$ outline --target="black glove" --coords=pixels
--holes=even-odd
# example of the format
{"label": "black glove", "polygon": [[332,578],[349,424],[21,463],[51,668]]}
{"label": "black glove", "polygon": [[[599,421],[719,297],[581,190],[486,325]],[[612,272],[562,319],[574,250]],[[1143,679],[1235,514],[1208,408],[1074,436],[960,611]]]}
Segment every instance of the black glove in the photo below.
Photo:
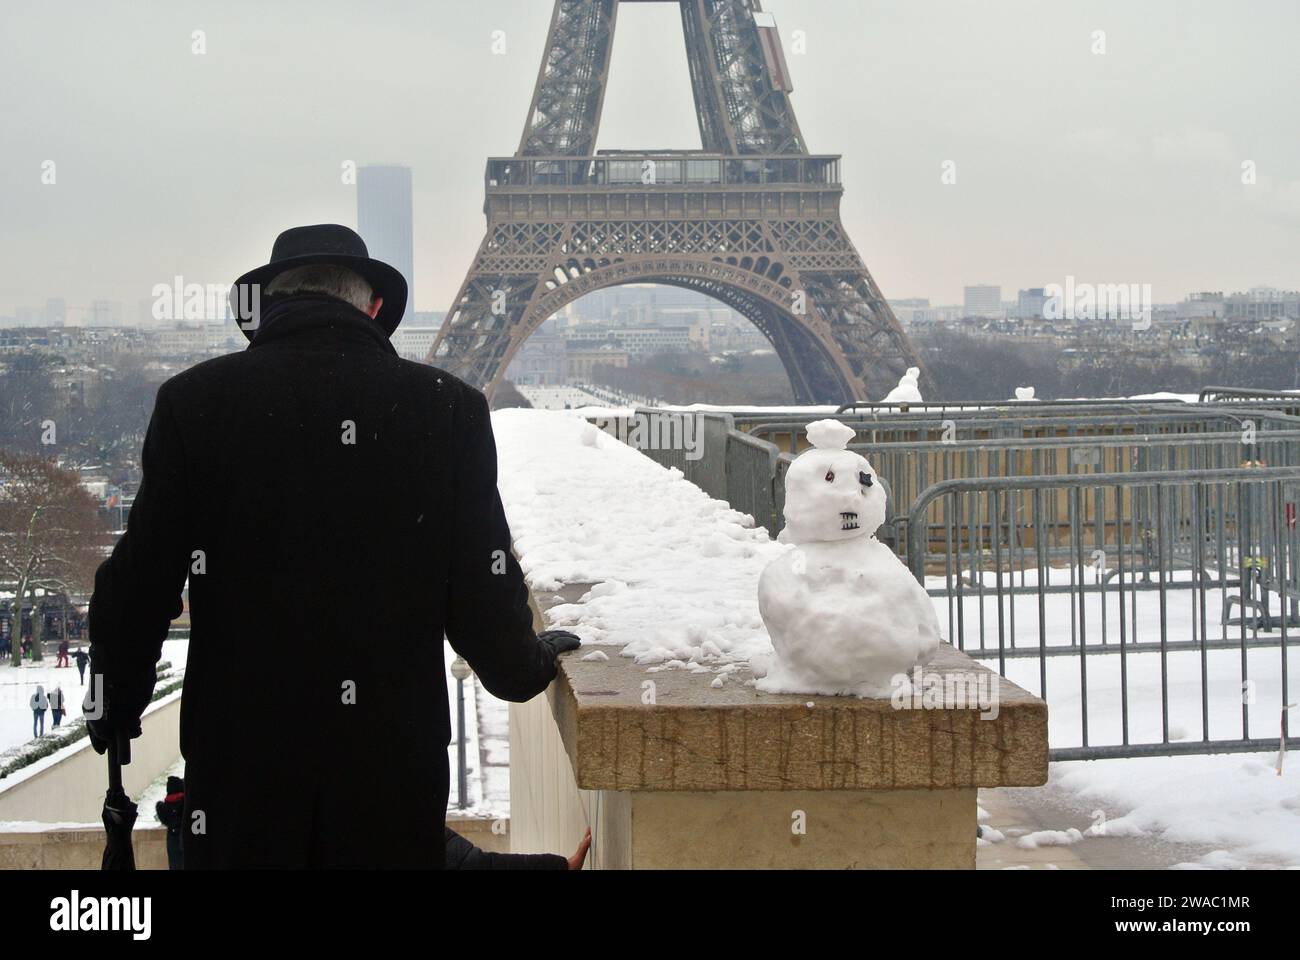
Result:
{"label": "black glove", "polygon": [[[106,684],[99,678],[103,675],[92,674],[92,681],[83,702],[83,713],[92,748],[99,754],[104,754],[110,743],[115,742],[120,731],[131,740],[142,736],[140,718],[150,700],[152,683],[149,690],[142,688],[128,688],[120,684]],[[101,689],[103,702],[96,703],[94,697],[97,688]]]}
{"label": "black glove", "polygon": [[538,642],[548,650],[550,657],[554,660],[561,653],[579,648],[581,644],[580,638],[571,632],[560,630],[543,631],[537,635]]}

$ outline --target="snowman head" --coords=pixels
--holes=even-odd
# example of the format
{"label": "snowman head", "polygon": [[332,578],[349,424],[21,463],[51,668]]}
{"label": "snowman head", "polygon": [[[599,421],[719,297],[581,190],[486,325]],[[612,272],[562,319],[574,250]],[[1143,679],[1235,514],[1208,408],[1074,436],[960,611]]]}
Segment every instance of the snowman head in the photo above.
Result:
{"label": "snowman head", "polygon": [[868,461],[857,453],[847,450],[846,445],[854,437],[854,430],[836,420],[823,420],[808,424],[807,435],[813,447],[796,458],[786,474],[785,539],[793,543],[845,540],[874,533],[886,519],[886,495]]}

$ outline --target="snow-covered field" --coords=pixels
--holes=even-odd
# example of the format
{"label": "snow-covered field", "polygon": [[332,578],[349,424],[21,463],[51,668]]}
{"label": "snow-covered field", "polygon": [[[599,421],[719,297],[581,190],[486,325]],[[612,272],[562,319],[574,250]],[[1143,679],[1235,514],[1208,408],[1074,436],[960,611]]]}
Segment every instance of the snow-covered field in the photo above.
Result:
{"label": "snow-covered field", "polygon": [[[70,658],[71,666],[64,668],[55,667],[55,655],[50,655],[43,661],[34,665],[25,661],[22,667],[0,666],[0,752],[31,740],[33,735],[33,714],[28,702],[39,684],[43,686],[47,696],[60,686],[64,694],[67,713],[63,724],[80,717],[86,689],[79,682],[75,661]],[[163,660],[172,663],[174,668],[184,669],[188,641],[166,641],[163,647]],[[44,733],[49,734],[53,729],[51,712],[46,710]]]}
{"label": "snow-covered field", "polygon": [[520,394],[531,403],[536,410],[561,410],[604,405],[604,400],[578,387],[570,386],[534,386],[524,385],[517,388]]}
{"label": "snow-covered field", "polygon": [[1214,847],[1208,854],[1176,864],[1180,868],[1218,868],[1279,867],[1300,868],[1300,761],[1300,756],[1289,758],[1278,775],[1276,754],[1203,755],[1053,763],[1050,780],[1102,814],[1084,834],[1134,838],[1151,837],[1164,841]]}
{"label": "snow-covered field", "polygon": [[[79,683],[75,663],[70,668],[55,668],[55,657],[51,656],[40,663],[30,664],[25,661],[22,667],[0,666],[0,751],[27,741],[33,737],[33,713],[29,705],[30,699],[38,686],[42,686],[49,697],[57,687],[62,689],[68,713],[63,722],[79,717],[85,690]],[[53,717],[47,708],[44,718],[44,732],[52,732]]]}
{"label": "snow-covered field", "polygon": [[[756,583],[763,566],[783,550],[744,517],[670,471],[569,413],[509,410],[493,415],[501,463],[500,487],[525,572],[535,590],[543,593],[567,582],[597,583],[580,602],[551,608],[551,625],[572,628],[588,643],[617,645],[649,670],[680,668],[717,673],[725,682],[753,657],[766,657],[772,648],[758,613]],[[1276,753],[1113,760],[1053,764],[1052,780],[1105,811],[1111,837],[1122,831],[1223,847],[1196,866],[1300,865],[1300,763],[1285,763],[1279,776]],[[1159,742],[1162,722],[1159,653],[1128,656],[1127,688],[1131,742]],[[1211,651],[1207,659],[1210,735],[1229,739],[1241,735],[1241,657],[1238,651]],[[1089,743],[1120,743],[1120,658],[1109,654],[1088,655]],[[1197,652],[1169,654],[1168,714],[1171,740],[1201,737],[1201,666]],[[1049,659],[1048,690],[1051,741],[1056,747],[1080,744],[1082,707],[1078,658]],[[1282,660],[1276,647],[1248,652],[1247,675],[1253,682],[1252,737],[1278,736]],[[1048,644],[1068,644],[1072,634],[1068,597],[1048,597]],[[1037,597],[1015,599],[1018,643],[1037,643]],[[1158,640],[1158,594],[1144,594],[1139,601],[1138,640]],[[1191,605],[1172,598],[1167,606],[1170,637],[1191,638]],[[1008,661],[1008,677],[1033,692],[1039,692],[1037,660]],[[1102,598],[1088,597],[1089,643],[1099,639]],[[978,616],[978,598],[966,598],[967,638]],[[1291,657],[1290,691],[1300,690],[1300,657]],[[1109,629],[1118,624],[1117,594],[1106,599]],[[1218,596],[1209,596],[1208,622],[1219,623]],[[996,630],[996,608],[985,605],[985,629]],[[947,630],[947,601],[937,598],[936,611]]]}

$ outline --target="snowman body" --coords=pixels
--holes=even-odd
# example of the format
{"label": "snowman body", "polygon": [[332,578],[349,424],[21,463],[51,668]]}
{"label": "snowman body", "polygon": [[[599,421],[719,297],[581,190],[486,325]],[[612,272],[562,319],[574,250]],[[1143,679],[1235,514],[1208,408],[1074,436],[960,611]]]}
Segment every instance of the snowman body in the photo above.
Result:
{"label": "snowman body", "polygon": [[932,660],[942,636],[930,597],[889,548],[875,539],[874,533],[886,518],[886,496],[866,458],[844,448],[854,431],[835,420],[810,423],[807,434],[815,447],[799,455],[786,474],[785,528],[780,538],[792,547],[767,566],[759,578],[759,611],[771,637],[775,655],[758,687],[770,691],[888,697],[914,667]]}
{"label": "snowman body", "polygon": [[924,402],[919,389],[919,380],[920,370],[916,367],[910,367],[900,379],[898,385],[885,396],[883,402],[896,402],[919,403]]}

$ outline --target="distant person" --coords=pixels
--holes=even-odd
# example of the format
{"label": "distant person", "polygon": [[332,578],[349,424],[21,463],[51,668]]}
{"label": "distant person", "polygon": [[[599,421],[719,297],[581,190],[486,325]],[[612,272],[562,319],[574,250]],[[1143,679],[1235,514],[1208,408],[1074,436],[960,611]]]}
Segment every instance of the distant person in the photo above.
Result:
{"label": "distant person", "polygon": [[56,667],[66,667],[70,666],[69,661],[69,646],[68,642],[65,638],[59,645],[58,649],[58,653],[56,661]]}
{"label": "distant person", "polygon": [[33,659],[32,654],[33,646],[31,636],[27,636],[22,639],[20,649],[21,655],[29,660]]}
{"label": "distant person", "polygon": [[[189,368],[161,386],[141,454],[142,481],[123,536],[96,576],[89,614],[92,682],[104,677],[103,713],[87,725],[100,752],[120,733],[134,737],[156,681],[156,664],[188,578],[192,627],[182,705],[186,813],[204,811],[206,832],[182,831],[185,868],[443,867],[450,722],[444,668],[444,635],[495,697],[522,703],[542,692],[555,676],[557,655],[580,645],[573,633],[534,633],[528,595],[497,489],[496,448],[484,395],[440,368],[399,358],[389,339],[406,310],[406,282],[395,268],[370,258],[361,236],[341,225],[291,228],[276,239],[269,263],[246,274],[232,287],[231,300],[250,347]],[[255,669],[241,651],[269,651],[308,643],[315,654],[289,673]],[[364,630],[339,607],[352,597],[365,597]],[[271,705],[302,723],[265,723],[265,707]]]}
{"label": "distant person", "polygon": [[584,863],[591,843],[591,832],[588,828],[575,853],[568,858],[553,854],[512,854],[483,851],[447,826],[445,830],[446,842],[446,869],[475,870],[581,870]]}
{"label": "distant person", "polygon": [[33,739],[44,735],[45,713],[49,706],[49,700],[42,685],[38,684],[29,702],[33,713]]}
{"label": "distant person", "polygon": [[52,728],[57,729],[60,725],[63,718],[66,712],[66,704],[61,687],[56,687],[49,697],[49,702],[52,719]]}
{"label": "distant person", "polygon": [[184,779],[176,776],[168,776],[165,797],[154,806],[158,820],[166,827],[166,846],[170,870],[182,870],[184,862],[181,835],[181,828],[184,821]]}
{"label": "distant person", "polygon": [[72,655],[76,662],[80,680],[82,686],[85,686],[85,672],[89,657],[84,648],[79,647]]}

